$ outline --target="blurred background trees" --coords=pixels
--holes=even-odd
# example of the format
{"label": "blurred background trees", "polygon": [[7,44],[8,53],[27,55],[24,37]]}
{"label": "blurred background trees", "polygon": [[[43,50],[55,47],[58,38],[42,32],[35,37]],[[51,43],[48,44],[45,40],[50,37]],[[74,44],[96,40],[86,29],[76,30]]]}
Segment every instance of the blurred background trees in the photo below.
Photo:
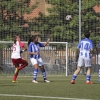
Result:
{"label": "blurred background trees", "polygon": [[[27,14],[31,14],[34,9],[38,7],[39,7],[40,0],[38,0],[33,4],[31,4],[32,0],[0,0],[0,39],[3,40],[11,40],[12,35],[17,34],[17,33],[21,35],[24,41],[27,41],[27,37],[33,32],[33,36],[36,32],[37,33],[41,36],[41,40],[44,41],[49,37],[51,38],[51,41],[59,41],[65,42],[74,43],[79,41],[79,4],[78,0],[41,0],[43,1],[50,6],[44,9],[49,13],[47,14],[46,14],[40,11],[38,17],[31,18],[31,20],[25,20],[24,16],[27,12]],[[100,1],[96,0],[90,0],[92,1],[86,0],[81,0],[82,5],[81,8],[81,29],[82,37],[83,39],[83,34],[87,29],[90,33],[91,31],[91,38],[94,42],[96,45],[100,40],[100,12],[97,12],[95,8],[96,7],[100,7]],[[66,20],[66,16],[71,14],[72,18],[71,20]],[[27,27],[24,25],[27,24]],[[30,7],[30,3],[31,5]]]}

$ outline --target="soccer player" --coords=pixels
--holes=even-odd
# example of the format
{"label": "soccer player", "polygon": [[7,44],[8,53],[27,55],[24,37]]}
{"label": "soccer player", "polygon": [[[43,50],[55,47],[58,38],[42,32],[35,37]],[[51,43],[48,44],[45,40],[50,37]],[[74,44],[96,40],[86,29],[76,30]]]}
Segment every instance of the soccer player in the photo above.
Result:
{"label": "soccer player", "polygon": [[40,55],[40,47],[44,47],[49,43],[50,39],[49,38],[45,44],[43,44],[39,42],[38,41],[38,36],[34,35],[36,36],[32,36],[28,42],[28,51],[30,56],[30,60],[32,64],[34,67],[34,72],[33,73],[34,77],[32,81],[32,82],[37,83],[38,83],[37,79],[38,69],[38,65],[39,67],[42,72],[43,78],[44,78],[44,82],[51,82],[47,80],[46,76],[46,72],[44,68],[44,64]]}
{"label": "soccer player", "polygon": [[14,36],[14,41],[12,49],[13,49],[11,56],[12,62],[16,69],[15,68],[15,73],[13,79],[12,83],[13,81],[15,84],[19,71],[28,65],[28,62],[24,59],[21,57],[21,53],[27,50],[27,49],[24,44],[24,42],[23,44],[20,40],[20,38],[18,35]]}
{"label": "soccer player", "polygon": [[74,73],[72,77],[71,84],[75,84],[75,80],[77,76],[82,68],[82,66],[85,66],[87,68],[86,79],[86,84],[92,84],[92,82],[90,82],[91,74],[91,59],[93,55],[93,46],[92,41],[88,38],[90,37],[90,33],[88,32],[87,32],[84,34],[85,38],[80,41],[77,48],[79,50],[78,65],[76,66],[78,66],[76,71]]}

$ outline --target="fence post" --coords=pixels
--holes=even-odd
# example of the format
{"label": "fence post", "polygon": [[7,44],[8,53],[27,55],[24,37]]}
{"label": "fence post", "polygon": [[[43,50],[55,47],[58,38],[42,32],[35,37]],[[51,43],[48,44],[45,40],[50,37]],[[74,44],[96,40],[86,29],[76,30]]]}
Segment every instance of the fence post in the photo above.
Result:
{"label": "fence post", "polygon": [[66,76],[68,76],[68,42],[66,42]]}

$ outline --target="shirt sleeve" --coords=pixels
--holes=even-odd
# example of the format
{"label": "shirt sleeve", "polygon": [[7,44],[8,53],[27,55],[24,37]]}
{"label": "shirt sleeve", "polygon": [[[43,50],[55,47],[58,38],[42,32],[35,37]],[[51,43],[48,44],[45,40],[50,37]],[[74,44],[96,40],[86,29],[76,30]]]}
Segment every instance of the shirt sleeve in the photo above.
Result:
{"label": "shirt sleeve", "polygon": [[81,40],[78,44],[77,48],[79,49],[81,46]]}
{"label": "shirt sleeve", "polygon": [[100,42],[98,45],[98,48],[100,48]]}
{"label": "shirt sleeve", "polygon": [[93,50],[93,42],[91,40],[90,45],[90,49]]}
{"label": "shirt sleeve", "polygon": [[19,40],[19,44],[21,48],[25,47],[25,44],[20,41]]}
{"label": "shirt sleeve", "polygon": [[38,43],[40,47],[44,47],[44,44],[43,44],[39,42]]}
{"label": "shirt sleeve", "polygon": [[32,52],[32,45],[29,45],[28,48],[28,52]]}

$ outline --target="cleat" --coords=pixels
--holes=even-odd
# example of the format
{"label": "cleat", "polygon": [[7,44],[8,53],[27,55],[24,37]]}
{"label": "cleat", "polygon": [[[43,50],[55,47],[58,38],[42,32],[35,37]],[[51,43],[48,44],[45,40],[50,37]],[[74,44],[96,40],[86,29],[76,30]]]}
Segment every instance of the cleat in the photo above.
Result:
{"label": "cleat", "polygon": [[31,81],[34,83],[38,83],[39,82],[35,80]]}
{"label": "cleat", "polygon": [[43,81],[49,83],[51,81],[47,80],[45,80]]}
{"label": "cleat", "polygon": [[12,83],[18,83],[18,81],[14,81],[13,79]]}
{"label": "cleat", "polygon": [[71,80],[71,84],[75,84],[75,81],[73,80]]}
{"label": "cleat", "polygon": [[15,74],[17,74],[19,70],[18,69],[17,67],[15,70]]}
{"label": "cleat", "polygon": [[93,84],[93,82],[89,82],[91,81],[87,82],[85,83],[87,84]]}

